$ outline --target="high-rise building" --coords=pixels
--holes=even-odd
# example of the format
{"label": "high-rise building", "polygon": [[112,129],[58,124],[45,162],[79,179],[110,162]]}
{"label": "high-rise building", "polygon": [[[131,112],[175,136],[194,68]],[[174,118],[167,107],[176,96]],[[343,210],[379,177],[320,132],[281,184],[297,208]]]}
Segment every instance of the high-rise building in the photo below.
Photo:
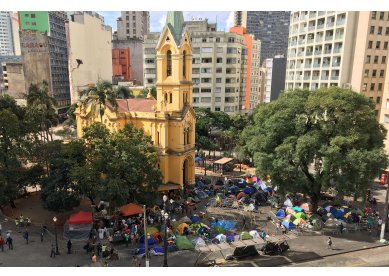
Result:
{"label": "high-rise building", "polygon": [[0,11],[0,55],[5,56],[11,56],[16,55],[15,52],[13,37],[12,18],[12,13],[8,11]]}
{"label": "high-rise building", "polygon": [[100,15],[94,12],[78,12],[73,12],[69,15],[69,19],[66,25],[68,44],[69,66],[71,97],[71,102],[74,103],[79,99],[80,93],[92,84],[94,84],[99,80],[112,81],[112,28],[104,24],[104,18]]}
{"label": "high-rise building", "polygon": [[285,77],[286,71],[285,73],[286,63],[287,59],[282,55],[280,55],[273,58],[269,58],[265,60],[263,65],[264,69],[265,75],[263,79],[264,83],[264,92],[265,90],[263,102],[268,102],[276,100],[284,89]]}
{"label": "high-rise building", "polygon": [[65,23],[67,16],[65,12],[53,11],[24,11],[19,13],[20,27],[20,40],[26,89],[32,84],[36,84],[44,81],[48,81],[49,92],[58,102],[57,111],[59,115],[65,115],[67,110],[71,103],[68,66],[68,53]]}
{"label": "high-rise building", "polygon": [[[229,113],[247,113],[259,103],[260,83],[259,67],[260,67],[259,59],[261,46],[261,42],[246,32],[244,28],[235,27],[229,32],[216,31],[216,24],[209,24],[207,20],[193,20],[184,22],[184,25],[191,37],[193,50],[192,52],[193,60],[192,66],[193,98],[193,106],[208,108],[213,111],[223,111]],[[158,75],[156,68],[157,59],[155,49],[157,43],[159,38],[159,33],[149,33],[145,38],[143,45],[144,59],[144,82],[147,87],[155,86]]]}
{"label": "high-rise building", "polygon": [[[291,13],[286,82],[284,88],[289,89],[301,88],[313,90],[322,87],[337,86],[350,89],[368,96],[375,104],[375,113],[378,119],[385,127],[389,128],[389,100],[388,87],[389,25],[389,12],[381,11],[342,12],[330,11],[297,11]],[[389,153],[389,142],[386,138],[386,149]]]}
{"label": "high-rise building", "polygon": [[112,60],[113,78],[113,82],[115,85],[119,81],[126,81],[126,82],[131,80],[131,66],[130,55],[130,51],[129,47],[124,49],[112,49]]}
{"label": "high-rise building", "polygon": [[290,12],[284,11],[237,11],[234,13],[235,25],[237,26],[241,26],[245,27],[248,33],[252,34],[261,41],[261,52],[260,61],[262,64],[265,59],[274,57],[277,55],[287,55],[289,27]]}
{"label": "high-rise building", "polygon": [[117,20],[117,34],[119,40],[123,40],[131,38],[135,38],[143,40],[144,35],[148,34],[150,27],[150,16],[148,11],[122,11],[121,16]]}

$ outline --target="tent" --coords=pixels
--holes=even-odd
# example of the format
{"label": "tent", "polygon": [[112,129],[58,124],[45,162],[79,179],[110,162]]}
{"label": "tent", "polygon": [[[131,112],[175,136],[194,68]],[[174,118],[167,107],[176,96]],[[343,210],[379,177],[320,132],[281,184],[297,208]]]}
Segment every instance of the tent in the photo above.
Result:
{"label": "tent", "polygon": [[294,229],[295,227],[295,226],[292,222],[285,220],[282,222],[282,225],[287,229]]}
{"label": "tent", "polygon": [[205,247],[206,245],[205,241],[200,237],[199,237],[197,238],[196,238],[192,240],[192,244],[193,244],[196,250],[201,247]]}
{"label": "tent", "polygon": [[89,224],[93,222],[92,213],[93,212],[90,212],[80,211],[76,213],[71,215],[68,220],[68,222],[70,225]]}
{"label": "tent", "polygon": [[252,236],[247,232],[245,231],[240,234],[240,239],[243,240],[252,239]]}
{"label": "tent", "polygon": [[289,214],[294,214],[295,212],[296,211],[289,207],[286,208],[286,213]]}
{"label": "tent", "polygon": [[179,235],[177,235],[176,238],[176,245],[179,250],[189,250],[194,248],[193,244],[187,239],[187,237]]}
{"label": "tent", "polygon": [[192,223],[191,219],[189,217],[185,216],[179,220],[178,221],[178,225],[182,223]]}
{"label": "tent", "polygon": [[284,201],[283,205],[287,207],[293,207],[293,204],[289,198],[285,201]]}
{"label": "tent", "polygon": [[182,236],[185,228],[189,228],[189,225],[185,223],[181,223],[181,224],[176,227],[178,228],[176,228],[178,232],[179,232]]}
{"label": "tent", "polygon": [[202,158],[198,157],[195,157],[195,162],[202,162],[203,161]]}
{"label": "tent", "polygon": [[284,218],[285,216],[285,211],[283,209],[279,209],[276,214],[276,217]]}
{"label": "tent", "polygon": [[192,215],[191,221],[192,223],[196,223],[200,222],[200,218],[196,215],[194,215],[193,217]]}
{"label": "tent", "polygon": [[[154,236],[150,235],[148,239],[148,244],[149,246],[154,245],[158,243],[158,240],[155,239]],[[140,244],[144,244],[145,242],[145,237],[143,234],[140,238],[139,242]]]}
{"label": "tent", "polygon": [[251,195],[255,192],[254,189],[250,188],[252,187],[248,187],[244,189],[243,192],[248,195]]}
{"label": "tent", "polygon": [[217,226],[213,228],[214,230],[221,234],[226,234],[227,232],[227,230],[220,226]]}
{"label": "tent", "polygon": [[239,200],[243,197],[248,195],[243,192],[240,192],[237,196],[237,200]]}
{"label": "tent", "polygon": [[162,241],[162,236],[157,232],[153,233],[152,235],[157,242],[158,243]]}
{"label": "tent", "polygon": [[308,217],[307,216],[305,213],[300,212],[298,213],[293,214],[293,215],[296,219],[301,218],[305,220],[307,220]]}
{"label": "tent", "polygon": [[137,215],[143,213],[144,211],[142,207],[133,203],[129,203],[129,204],[121,206],[119,209],[119,210],[122,214],[122,215],[126,217],[129,216]]}
{"label": "tent", "polygon": [[300,208],[307,212],[309,212],[311,208],[310,204],[308,203],[304,203],[300,205]]}
{"label": "tent", "polygon": [[215,237],[220,243],[226,242],[226,235],[222,234],[220,234]]}
{"label": "tent", "polygon": [[260,237],[258,231],[254,230],[251,230],[249,233],[253,239],[258,238]]}
{"label": "tent", "polygon": [[155,227],[150,227],[152,226],[148,227],[147,228],[147,233],[151,235],[157,232],[159,232],[157,228]]}
{"label": "tent", "polygon": [[298,218],[294,220],[293,223],[294,225],[298,225],[304,223],[305,223],[307,222],[302,219],[302,218]]}
{"label": "tent", "polygon": [[296,206],[291,208],[293,209],[293,210],[297,212],[301,212],[304,210]]}
{"label": "tent", "polygon": [[229,231],[235,227],[237,223],[238,222],[226,220],[222,220],[215,222],[211,223],[211,227],[221,226],[223,228]]}
{"label": "tent", "polygon": [[65,222],[64,229],[64,233],[63,235],[66,240],[87,240],[89,237],[90,232],[92,228],[93,224],[92,212],[87,212],[81,211],[71,215],[66,223]]}

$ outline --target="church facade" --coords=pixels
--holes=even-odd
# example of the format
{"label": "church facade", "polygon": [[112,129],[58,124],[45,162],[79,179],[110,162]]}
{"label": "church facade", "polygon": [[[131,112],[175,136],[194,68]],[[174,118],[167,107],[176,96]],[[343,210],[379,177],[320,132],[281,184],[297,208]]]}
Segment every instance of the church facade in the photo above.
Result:
{"label": "church facade", "polygon": [[[160,190],[182,189],[184,186],[195,182],[195,113],[192,107],[192,51],[191,42],[187,32],[183,28],[184,21],[182,12],[168,12],[166,24],[161,34],[156,48],[157,64],[157,100],[150,95],[145,99],[117,99],[118,107],[115,111],[108,103],[103,118],[103,122],[111,132],[123,128],[125,124],[132,124],[138,128],[142,128],[146,134],[151,137],[159,156],[159,167],[162,173],[164,186],[160,186]],[[79,106],[76,112],[78,138],[83,136],[83,127],[90,125],[93,121],[100,122],[100,115],[94,112],[92,106],[83,107]]]}

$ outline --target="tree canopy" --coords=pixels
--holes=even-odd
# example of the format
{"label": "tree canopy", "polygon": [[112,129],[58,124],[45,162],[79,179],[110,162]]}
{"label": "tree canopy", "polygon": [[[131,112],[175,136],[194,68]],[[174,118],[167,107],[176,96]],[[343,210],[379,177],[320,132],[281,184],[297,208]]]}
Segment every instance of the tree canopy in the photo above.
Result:
{"label": "tree canopy", "polygon": [[350,90],[335,87],[327,89],[321,89],[314,91],[300,90],[290,91],[281,95],[279,99],[268,104],[260,105],[255,111],[253,117],[253,124],[245,128],[242,134],[242,150],[253,158],[258,172],[264,175],[270,174],[273,182],[283,192],[301,192],[309,195],[315,209],[321,192],[332,186],[341,195],[352,193],[356,195],[363,195],[374,179],[388,164],[388,160],[383,148],[386,131],[384,127],[377,122],[374,112],[375,105],[366,97]]}

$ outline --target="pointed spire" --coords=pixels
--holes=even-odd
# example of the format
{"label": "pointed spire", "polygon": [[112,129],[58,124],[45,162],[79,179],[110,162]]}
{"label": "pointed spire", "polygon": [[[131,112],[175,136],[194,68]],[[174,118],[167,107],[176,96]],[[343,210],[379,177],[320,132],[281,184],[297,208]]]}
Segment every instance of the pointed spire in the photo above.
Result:
{"label": "pointed spire", "polygon": [[169,11],[167,14],[166,25],[171,25],[171,28],[174,33],[173,35],[175,36],[176,41],[180,41],[181,36],[184,22],[184,18],[183,13],[182,11]]}

